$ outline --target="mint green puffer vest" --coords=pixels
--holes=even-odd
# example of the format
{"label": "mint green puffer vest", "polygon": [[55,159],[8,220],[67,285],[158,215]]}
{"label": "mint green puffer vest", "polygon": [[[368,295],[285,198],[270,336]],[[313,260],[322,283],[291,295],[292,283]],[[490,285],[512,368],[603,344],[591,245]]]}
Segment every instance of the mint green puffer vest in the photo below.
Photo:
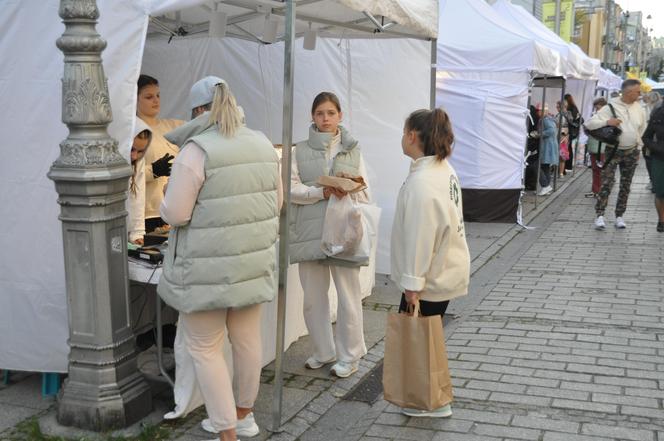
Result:
{"label": "mint green puffer vest", "polygon": [[197,198],[189,224],[171,229],[169,237],[169,248],[164,260],[163,271],[158,287],[158,292],[165,302],[179,311],[186,313],[223,308],[236,308],[271,301],[277,291],[276,254],[279,220],[277,192],[278,168],[278,157],[272,145],[264,135],[242,126],[232,139],[222,138],[214,127],[190,139],[206,152],[205,180]]}
{"label": "mint green puffer vest", "polygon": [[[296,144],[295,153],[295,158],[302,183],[306,185],[319,187],[317,180],[320,175],[329,175],[336,176],[340,171],[355,176],[359,175],[360,153],[358,143],[344,127],[338,126],[341,133],[341,149],[334,159],[332,169],[328,170],[325,155],[326,149],[332,138],[332,134],[318,132],[313,125],[309,130],[309,140]],[[316,203],[307,205],[291,204],[290,241],[290,264],[304,261],[323,260],[337,261],[326,256],[321,249],[321,243],[324,219],[327,206],[327,200],[322,200]],[[347,262],[343,264],[348,266]]]}

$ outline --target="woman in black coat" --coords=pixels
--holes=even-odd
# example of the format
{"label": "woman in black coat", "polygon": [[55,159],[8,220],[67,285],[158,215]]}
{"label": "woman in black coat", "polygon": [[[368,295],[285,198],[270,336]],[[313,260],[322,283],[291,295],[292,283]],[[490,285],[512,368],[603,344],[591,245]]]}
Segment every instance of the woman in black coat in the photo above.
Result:
{"label": "woman in black coat", "polygon": [[577,107],[573,98],[570,94],[565,94],[564,99],[567,105],[567,112],[569,140],[568,144],[569,158],[565,163],[565,171],[572,171],[574,164],[574,151],[573,144],[574,140],[578,138],[581,125],[581,116],[578,107]]}
{"label": "woman in black coat", "polygon": [[642,137],[645,147],[649,148],[651,159],[651,170],[652,190],[655,195],[655,205],[658,215],[657,232],[664,232],[664,105],[661,104],[652,111],[648,125]]}

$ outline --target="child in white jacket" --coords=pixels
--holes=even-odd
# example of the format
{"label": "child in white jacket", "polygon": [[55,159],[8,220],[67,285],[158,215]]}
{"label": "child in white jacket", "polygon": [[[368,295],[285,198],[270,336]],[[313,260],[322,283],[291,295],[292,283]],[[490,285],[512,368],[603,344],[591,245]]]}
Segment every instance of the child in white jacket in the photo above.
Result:
{"label": "child in white jacket", "polygon": [[[414,111],[406,120],[402,140],[403,153],[413,159],[408,177],[399,192],[391,237],[391,278],[403,292],[399,311],[405,311],[408,305],[419,302],[422,316],[439,315],[443,316],[451,299],[468,294],[470,259],[465,234],[460,185],[457,175],[447,159],[451,153],[454,137],[448,115],[442,109],[428,110]],[[448,417],[453,413],[449,404],[439,409],[428,411],[403,408],[402,413],[411,416]]]}

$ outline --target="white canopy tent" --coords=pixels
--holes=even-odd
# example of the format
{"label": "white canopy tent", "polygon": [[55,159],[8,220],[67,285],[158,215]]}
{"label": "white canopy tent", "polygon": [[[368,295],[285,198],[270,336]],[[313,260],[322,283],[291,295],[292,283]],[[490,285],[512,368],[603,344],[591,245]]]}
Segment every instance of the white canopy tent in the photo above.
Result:
{"label": "white canopy tent", "polygon": [[523,166],[523,152],[526,139],[525,122],[530,81],[534,75],[562,76],[565,65],[558,51],[539,43],[534,37],[512,25],[483,0],[470,0],[462,2],[444,0],[439,3],[439,33],[437,57],[437,104],[442,105],[450,114],[456,135],[455,148],[451,161],[460,177],[463,194],[465,219],[471,221],[496,221],[513,222],[517,220],[518,201],[522,186]]}
{"label": "white canopy tent", "polygon": [[[4,306],[0,313],[0,368],[50,372],[67,372],[68,328],[62,245],[56,191],[45,175],[58,154],[56,144],[65,138],[68,130],[60,121],[61,100],[62,54],[54,45],[64,29],[58,18],[59,0],[9,0],[0,19],[7,32],[0,49],[4,62],[0,69],[2,101],[14,106],[0,123],[8,145],[16,146],[0,167],[0,182],[4,206],[12,208],[0,221],[0,246],[13,256],[0,264],[0,300]],[[436,38],[435,0],[389,0],[380,2],[355,0],[300,0],[298,6],[297,33],[313,27],[324,37],[316,51],[305,55],[300,49],[295,52],[303,61],[295,71],[295,139],[304,138],[312,92],[329,89],[340,92],[346,114],[345,120],[362,142],[364,154],[373,173],[374,197],[383,208],[380,242],[386,244],[399,181],[393,177],[407,175],[408,161],[401,157],[399,142],[404,117],[414,108],[429,107],[430,42],[406,40],[400,37]],[[144,60],[159,77],[162,64],[180,70],[174,75],[163,72],[163,117],[185,116],[186,108],[183,101],[192,83],[201,76],[215,74],[227,77],[245,109],[250,127],[266,131],[275,143],[280,143],[284,77],[284,42],[267,46],[252,36],[265,21],[266,9],[279,23],[281,32],[284,3],[266,0],[226,1],[222,6],[228,12],[229,36],[245,37],[238,41],[215,40],[205,37],[205,22],[184,22],[190,12],[195,19],[213,8],[204,0],[99,0],[100,17],[97,30],[109,43],[102,54],[114,118],[108,132],[119,141],[121,153],[128,158],[136,98],[136,82]],[[151,26],[176,35],[168,47],[168,36],[152,35],[146,47],[146,38],[151,18],[160,16]],[[389,249],[379,250],[379,271],[388,272]],[[23,47],[31,47],[31,57],[21,56]],[[412,63],[395,62],[395,57],[407,57]],[[178,63],[173,55],[193,57]],[[224,54],[219,60],[204,55]],[[37,251],[25,242],[39,244]],[[323,65],[329,75],[319,75]],[[372,33],[381,27],[384,32]]]}

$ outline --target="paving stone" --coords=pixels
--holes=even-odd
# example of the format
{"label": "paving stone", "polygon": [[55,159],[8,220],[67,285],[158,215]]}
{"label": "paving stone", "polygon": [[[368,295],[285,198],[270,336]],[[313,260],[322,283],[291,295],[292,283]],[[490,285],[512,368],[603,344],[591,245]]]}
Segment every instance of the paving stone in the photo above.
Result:
{"label": "paving stone", "polygon": [[591,393],[575,390],[571,390],[552,388],[532,386],[527,389],[527,395],[543,396],[555,398],[561,398],[575,400],[587,400]]}
{"label": "paving stone", "polygon": [[[657,408],[659,404],[658,400],[653,398],[645,398],[612,394],[596,393],[592,393],[592,402],[604,402],[609,403],[624,404],[639,407],[644,407]],[[662,415],[664,418],[664,411]]]}
{"label": "paving stone", "polygon": [[524,428],[493,425],[482,423],[478,423],[474,429],[473,428],[474,433],[481,435],[488,435],[504,437],[508,437],[516,439],[529,440],[531,441],[539,438],[541,432],[539,430]]}
{"label": "paving stone", "polygon": [[543,441],[610,441],[614,439],[608,439],[605,437],[599,437],[583,435],[555,432],[545,432],[544,434]]}
{"label": "paving stone", "polygon": [[391,439],[422,441],[428,441],[433,439],[435,431],[415,428],[411,427],[402,427],[374,424],[369,429],[365,435],[368,436],[373,436]]}
{"label": "paving stone", "polygon": [[548,406],[551,402],[551,398],[545,397],[541,397],[522,395],[499,392],[492,392],[487,400],[502,402],[520,404],[542,406]]}
{"label": "paving stone", "polygon": [[483,411],[461,408],[453,408],[454,415],[452,416],[456,419],[461,419],[487,423],[504,425],[508,424],[512,416],[505,413],[498,413],[487,411]]}
{"label": "paving stone", "polygon": [[640,430],[632,428],[595,424],[583,424],[581,432],[584,434],[614,438],[622,440],[641,441],[655,441],[655,432],[647,430]]}
{"label": "paving stone", "polygon": [[554,420],[547,417],[515,416],[512,421],[512,425],[530,428],[561,432],[578,433],[580,424],[575,422],[570,421]]}
{"label": "paving stone", "polygon": [[585,401],[570,400],[562,399],[554,399],[552,403],[552,407],[581,410],[586,411],[600,412],[614,414],[618,412],[618,406],[616,405],[601,403],[593,403]]}

